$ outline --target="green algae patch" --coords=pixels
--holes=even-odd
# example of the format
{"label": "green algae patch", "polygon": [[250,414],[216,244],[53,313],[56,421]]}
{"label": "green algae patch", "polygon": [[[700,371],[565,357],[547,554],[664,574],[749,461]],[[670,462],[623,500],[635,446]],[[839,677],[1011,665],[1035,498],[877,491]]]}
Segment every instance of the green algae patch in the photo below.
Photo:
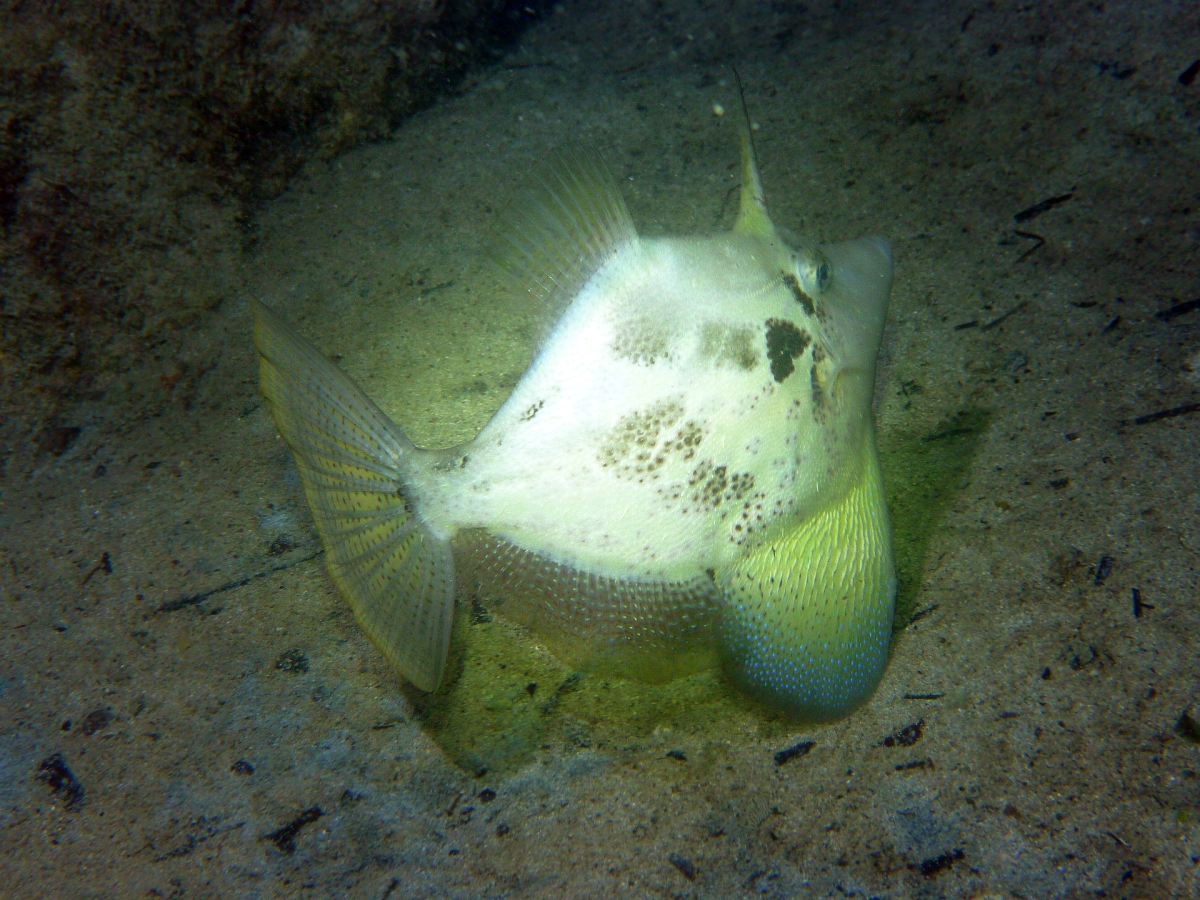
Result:
{"label": "green algae patch", "polygon": [[960,411],[929,432],[920,434],[882,433],[877,439],[893,531],[893,540],[898,583],[894,626],[897,631],[909,624],[916,610],[930,540],[950,503],[965,487],[971,467],[991,418],[990,411],[970,407]]}

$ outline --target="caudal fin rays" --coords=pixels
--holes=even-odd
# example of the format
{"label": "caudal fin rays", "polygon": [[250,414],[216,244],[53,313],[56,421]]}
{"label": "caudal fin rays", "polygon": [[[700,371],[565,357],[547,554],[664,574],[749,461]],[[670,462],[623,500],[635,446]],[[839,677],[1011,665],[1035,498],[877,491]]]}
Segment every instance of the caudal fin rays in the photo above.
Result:
{"label": "caudal fin rays", "polygon": [[454,582],[450,547],[419,516],[406,475],[406,460],[416,449],[358,386],[268,307],[252,300],[255,342],[261,356],[261,382],[280,433],[292,449],[332,577],[349,601],[361,626],[401,674],[422,690],[435,690],[440,681],[449,643],[453,608]]}
{"label": "caudal fin rays", "polygon": [[546,163],[538,167],[510,207],[501,216],[489,248],[490,258],[516,283],[546,305],[548,323],[555,322],[591,276],[613,255],[637,240],[636,231],[616,181],[598,151],[589,144],[579,143],[558,148]]}

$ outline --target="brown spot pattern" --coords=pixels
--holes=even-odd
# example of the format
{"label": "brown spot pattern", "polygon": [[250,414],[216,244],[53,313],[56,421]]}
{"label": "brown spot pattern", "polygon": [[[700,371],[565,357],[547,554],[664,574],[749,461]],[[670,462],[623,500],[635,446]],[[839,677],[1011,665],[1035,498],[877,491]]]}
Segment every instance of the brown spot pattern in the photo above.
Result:
{"label": "brown spot pattern", "polygon": [[597,453],[601,467],[613,469],[620,475],[642,482],[648,477],[657,479],[659,469],[674,455],[686,460],[693,457],[704,436],[702,426],[693,420],[683,420],[684,408],[675,401],[662,401],[648,408],[622,417],[606,438]]}
{"label": "brown spot pattern", "polygon": [[795,367],[793,360],[804,352],[811,342],[811,338],[808,333],[797,328],[795,324],[785,320],[771,318],[766,321],[767,330],[766,334],[767,350],[772,376],[776,382],[781,383],[794,372]]}
{"label": "brown spot pattern", "polygon": [[827,396],[822,375],[822,364],[828,356],[819,344],[813,346],[813,365],[810,372],[810,385],[812,397],[812,407],[814,418],[818,421],[823,421],[825,417]]}
{"label": "brown spot pattern", "polygon": [[665,361],[669,359],[669,343],[667,331],[658,324],[648,320],[635,320],[624,323],[624,327],[615,336],[610,347],[615,356],[625,359],[636,365],[651,366],[661,360]]}
{"label": "brown spot pattern", "polygon": [[701,331],[699,352],[704,356],[712,359],[717,366],[733,366],[751,372],[758,364],[760,357],[756,344],[756,334],[752,329],[744,327],[735,327],[721,322],[711,321],[703,324]]}
{"label": "brown spot pattern", "polygon": [[711,512],[724,503],[741,500],[754,488],[754,477],[752,473],[729,473],[726,465],[714,465],[711,460],[702,460],[688,478],[688,487],[691,491],[689,498],[690,505],[684,508],[682,512]]}

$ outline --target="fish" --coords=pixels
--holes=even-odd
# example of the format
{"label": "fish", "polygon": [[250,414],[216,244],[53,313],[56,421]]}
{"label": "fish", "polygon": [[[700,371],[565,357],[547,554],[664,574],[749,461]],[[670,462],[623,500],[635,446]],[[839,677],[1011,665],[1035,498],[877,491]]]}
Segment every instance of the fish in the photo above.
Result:
{"label": "fish", "polygon": [[425,692],[437,690],[444,677],[456,602],[482,597],[574,667],[661,682],[716,666],[745,693],[801,722],[833,721],[867,702],[887,667],[897,586],[890,525],[871,412],[876,368],[893,278],[891,246],[879,236],[823,245],[775,226],[768,212],[747,117],[741,124],[741,196],[733,230],[704,236],[639,236],[615,179],[594,146],[574,143],[554,152],[499,221],[492,256],[504,271],[545,305],[549,326],[526,373],[473,441],[445,450],[417,448],[360,387],[264,302],[250,300],[262,388],[280,434],[291,449],[331,574],[367,635],[406,680]]}

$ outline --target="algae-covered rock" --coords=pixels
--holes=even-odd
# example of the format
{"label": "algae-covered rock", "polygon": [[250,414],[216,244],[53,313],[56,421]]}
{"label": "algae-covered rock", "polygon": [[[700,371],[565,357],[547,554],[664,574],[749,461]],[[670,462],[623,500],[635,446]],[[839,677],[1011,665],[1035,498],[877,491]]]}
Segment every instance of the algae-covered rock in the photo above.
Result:
{"label": "algae-covered rock", "polygon": [[60,4],[9,4],[0,14],[0,255],[7,279],[0,311],[0,396],[5,398],[0,446],[17,444],[80,399],[106,399],[149,416],[171,399],[190,406],[196,381],[212,364],[220,342],[190,346],[186,331],[239,290],[238,258],[256,205],[280,192],[289,177],[309,161],[328,159],[358,143],[383,137],[403,118],[445,90],[536,13],[537,3],[513,7],[491,0],[455,0],[451,2],[226,4],[216,2],[99,4],[79,0]]}

